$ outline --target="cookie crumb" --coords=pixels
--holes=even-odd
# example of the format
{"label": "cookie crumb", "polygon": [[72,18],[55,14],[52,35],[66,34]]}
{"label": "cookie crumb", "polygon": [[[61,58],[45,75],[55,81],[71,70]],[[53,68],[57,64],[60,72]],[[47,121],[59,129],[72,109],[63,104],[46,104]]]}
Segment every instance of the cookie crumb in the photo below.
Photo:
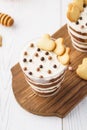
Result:
{"label": "cookie crumb", "polygon": [[68,68],[68,70],[73,71],[73,69],[70,65]]}

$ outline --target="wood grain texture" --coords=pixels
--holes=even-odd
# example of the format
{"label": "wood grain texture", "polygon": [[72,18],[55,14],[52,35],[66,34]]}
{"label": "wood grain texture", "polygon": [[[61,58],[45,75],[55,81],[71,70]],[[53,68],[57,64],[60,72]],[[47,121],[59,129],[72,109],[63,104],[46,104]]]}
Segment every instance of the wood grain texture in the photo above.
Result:
{"label": "wood grain texture", "polygon": [[16,99],[22,107],[28,111],[38,115],[49,116],[56,116],[63,117],[67,115],[87,94],[87,81],[85,81],[81,79],[76,75],[75,71],[78,65],[79,64],[83,61],[82,60],[86,55],[86,53],[82,53],[77,51],[72,47],[70,38],[68,34],[66,25],[64,26],[51,37],[55,37],[53,38],[63,37],[65,40],[66,47],[68,45],[71,49],[71,66],[72,66],[74,70],[73,72],[69,71],[67,71],[64,82],[63,81],[62,87],[58,93],[58,94],[52,97],[46,98],[44,98],[40,97],[33,93],[33,92],[29,86],[26,82],[24,78],[23,74],[19,65],[20,64],[16,64],[12,69],[13,79],[13,91],[16,98]]}

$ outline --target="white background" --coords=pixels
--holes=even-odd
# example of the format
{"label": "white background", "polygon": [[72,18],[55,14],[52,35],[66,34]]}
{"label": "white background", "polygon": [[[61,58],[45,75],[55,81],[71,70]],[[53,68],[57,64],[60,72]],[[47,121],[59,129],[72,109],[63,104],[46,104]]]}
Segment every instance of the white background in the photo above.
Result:
{"label": "white background", "polygon": [[20,52],[23,47],[26,43],[28,41],[32,39],[40,36],[46,33],[52,34],[59,29],[62,25],[66,23],[66,17],[65,15],[67,6],[70,0],[0,0],[0,12],[2,12],[10,14],[14,18],[15,22],[14,26],[10,28],[5,27],[1,25],[0,26],[0,35],[2,35],[3,39],[3,45],[0,49],[0,130],[87,130],[87,98],[84,99],[70,114],[63,119],[61,119],[57,117],[42,117],[31,114],[22,109],[16,101],[13,94],[12,89],[12,85],[11,83],[12,79],[10,71],[10,68],[17,63],[20,55]]}

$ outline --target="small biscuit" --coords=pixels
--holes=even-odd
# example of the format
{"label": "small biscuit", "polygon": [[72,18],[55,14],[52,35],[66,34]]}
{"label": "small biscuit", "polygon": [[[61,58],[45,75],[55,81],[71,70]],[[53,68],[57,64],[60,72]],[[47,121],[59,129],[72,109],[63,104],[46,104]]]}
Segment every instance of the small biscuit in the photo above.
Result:
{"label": "small biscuit", "polygon": [[79,65],[76,71],[77,75],[81,78],[85,80],[87,80],[87,58],[84,58],[81,65]]}
{"label": "small biscuit", "polygon": [[45,34],[38,42],[37,44],[38,48],[39,48],[46,51],[53,51],[55,49],[56,45],[56,44],[51,38],[49,34]]}
{"label": "small biscuit", "polygon": [[70,52],[70,48],[68,47],[66,47],[66,51],[65,52],[62,56],[58,56],[58,60],[64,65],[68,65],[70,61],[70,54],[69,56]]}
{"label": "small biscuit", "polygon": [[74,2],[79,8],[81,13],[83,10],[83,2],[84,4],[83,0],[74,0]]}
{"label": "small biscuit", "polygon": [[54,51],[54,53],[55,53],[59,56],[63,54],[65,52],[64,39],[63,38],[59,38],[54,42],[56,43],[56,47]]}
{"label": "small biscuit", "polygon": [[2,46],[2,36],[0,34],[0,46]]}
{"label": "small biscuit", "polygon": [[76,4],[74,3],[70,3],[68,7],[67,16],[67,17],[70,21],[75,22],[77,21],[80,15],[80,10]]}

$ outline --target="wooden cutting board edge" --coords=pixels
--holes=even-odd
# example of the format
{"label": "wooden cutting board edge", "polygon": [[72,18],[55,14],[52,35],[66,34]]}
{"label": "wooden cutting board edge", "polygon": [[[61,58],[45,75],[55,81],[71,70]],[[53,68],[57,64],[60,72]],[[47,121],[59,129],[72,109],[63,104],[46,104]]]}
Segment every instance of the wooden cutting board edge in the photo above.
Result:
{"label": "wooden cutting board edge", "polygon": [[[73,108],[72,106],[71,110],[67,111],[64,115],[62,115],[58,113],[50,113],[52,114],[48,113],[43,113],[39,112],[39,113],[35,111],[29,110],[31,113],[41,116],[57,116],[62,118],[66,116],[70,111],[71,113],[71,111],[79,102],[80,104],[80,101],[87,95],[83,95],[83,98],[82,96],[81,100],[78,101],[77,104],[73,105]],[[66,27],[66,25],[64,25],[61,29],[53,34],[52,37],[58,38],[57,33],[59,34],[59,38],[61,36],[61,32],[62,28]],[[11,70],[13,76],[15,75],[17,75],[12,72],[15,70],[15,65]],[[13,92],[16,98],[16,96],[14,90],[14,89],[13,87]],[[18,101],[17,97],[16,100],[17,102],[21,102],[19,101]],[[23,107],[25,109],[20,103],[19,103],[21,107]],[[66,37],[66,34],[65,35]]]}

